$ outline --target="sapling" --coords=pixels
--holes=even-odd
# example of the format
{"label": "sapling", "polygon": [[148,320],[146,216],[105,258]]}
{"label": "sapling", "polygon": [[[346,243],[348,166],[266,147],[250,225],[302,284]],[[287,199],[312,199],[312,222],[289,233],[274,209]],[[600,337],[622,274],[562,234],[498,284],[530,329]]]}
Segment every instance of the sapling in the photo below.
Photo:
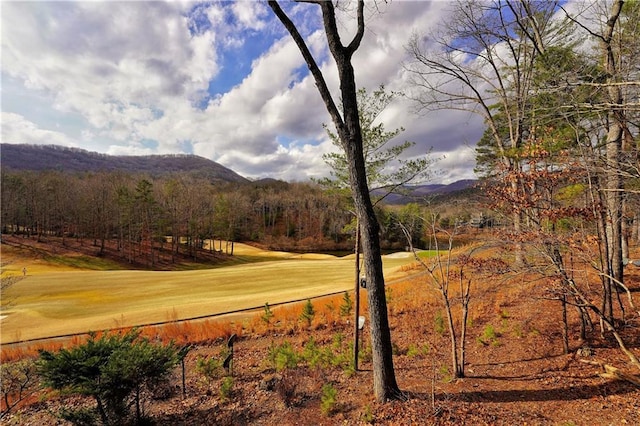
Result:
{"label": "sapling", "polygon": [[312,321],[315,314],[315,311],[312,303],[310,299],[308,299],[303,308],[302,312],[300,316],[300,319],[307,322],[307,326],[310,327]]}

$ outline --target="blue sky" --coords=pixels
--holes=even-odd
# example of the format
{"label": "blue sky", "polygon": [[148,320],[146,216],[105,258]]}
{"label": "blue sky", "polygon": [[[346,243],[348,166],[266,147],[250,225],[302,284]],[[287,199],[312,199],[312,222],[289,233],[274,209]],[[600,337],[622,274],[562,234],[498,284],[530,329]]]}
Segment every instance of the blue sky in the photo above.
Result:
{"label": "blue sky", "polygon": [[[334,150],[321,124],[331,122],[298,49],[264,1],[210,2],[86,2],[1,2],[0,7],[2,39],[1,53],[2,143],[56,144],[116,155],[190,153],[209,158],[251,179],[269,177],[291,181],[303,181],[329,175],[321,155]],[[447,1],[392,1],[367,11],[367,34],[354,59],[358,86],[373,90],[382,84],[393,91],[407,91],[403,61],[408,59],[404,48],[414,30],[424,34],[446,18]],[[436,165],[440,173],[434,182],[445,183],[473,177],[473,146],[482,133],[482,121],[471,113],[444,111],[418,117],[407,100],[398,100],[386,110],[383,118],[386,129],[406,128],[397,141],[411,140],[417,144],[406,156],[420,156],[432,149],[433,157],[443,157]],[[317,5],[282,3],[298,24],[322,68],[333,94],[337,92],[338,84],[333,63],[327,51]],[[353,32],[352,13],[339,19],[345,40]]]}

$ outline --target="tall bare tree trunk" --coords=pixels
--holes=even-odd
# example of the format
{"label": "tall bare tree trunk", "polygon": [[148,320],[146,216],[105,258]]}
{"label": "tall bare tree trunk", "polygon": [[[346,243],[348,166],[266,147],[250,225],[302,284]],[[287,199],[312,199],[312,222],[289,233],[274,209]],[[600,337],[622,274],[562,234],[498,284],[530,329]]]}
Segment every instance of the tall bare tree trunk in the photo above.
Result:
{"label": "tall bare tree trunk", "polygon": [[614,84],[618,75],[612,43],[615,27],[622,10],[623,0],[618,0],[613,3],[609,19],[606,24],[606,29],[601,42],[604,55],[605,67],[608,79],[607,93],[610,105],[608,112],[608,130],[606,139],[605,196],[607,212],[606,231],[608,248],[607,271],[609,276],[605,291],[606,298],[604,314],[611,323],[613,321],[612,294],[616,281],[623,282],[622,241],[622,221],[623,217],[622,204],[623,183],[620,170],[624,122],[624,113],[622,109],[622,92],[620,86]]}
{"label": "tall bare tree trunk", "polygon": [[349,44],[345,46],[341,42],[336,19],[334,5],[331,1],[306,0],[305,3],[316,3],[321,7],[324,27],[328,45],[337,65],[342,103],[342,115],[338,109],[325,81],[324,77],[310,51],[295,25],[282,10],[278,2],[271,0],[269,5],[295,41],[307,64],[334,124],[348,160],[350,186],[360,229],[365,271],[367,283],[373,363],[374,395],[378,401],[403,398],[397,384],[393,365],[391,337],[388,319],[379,235],[379,226],[369,194],[363,148],[363,141],[357,102],[357,90],[354,70],[351,62],[353,54],[357,51],[364,35],[364,0],[358,0],[357,19],[357,32]]}

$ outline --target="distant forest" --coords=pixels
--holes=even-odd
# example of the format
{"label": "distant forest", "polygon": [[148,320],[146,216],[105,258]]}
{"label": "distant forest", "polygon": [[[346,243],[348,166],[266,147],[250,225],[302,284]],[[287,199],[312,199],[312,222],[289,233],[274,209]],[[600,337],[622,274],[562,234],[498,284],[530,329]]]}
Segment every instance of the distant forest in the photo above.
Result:
{"label": "distant forest", "polygon": [[[153,250],[170,248],[171,252],[196,256],[206,240],[213,239],[254,242],[272,249],[307,251],[353,249],[354,220],[348,192],[329,191],[310,183],[288,183],[280,181],[212,183],[209,179],[198,178],[182,172],[154,178],[148,175],[119,172],[100,172],[70,173],[59,171],[8,171],[2,170],[2,232],[42,238],[48,236],[91,239],[101,252],[107,243],[115,240],[123,258],[153,264]],[[384,248],[400,248],[406,246],[406,239],[398,225],[404,215],[408,217],[415,212],[415,204],[394,207],[380,206],[377,210],[382,229],[381,238]],[[420,243],[425,233],[419,223],[412,227],[416,245]]]}
{"label": "distant forest", "polygon": [[[353,249],[355,221],[350,193],[346,190],[328,189],[312,183],[291,183],[268,179],[253,182],[210,160],[192,155],[112,156],[58,146],[18,145],[2,144],[2,180],[1,184],[2,232],[35,237],[39,240],[49,236],[92,240],[101,255],[107,247],[116,246],[121,258],[154,266],[154,251],[162,250],[195,257],[208,240],[240,241],[258,244],[270,249],[296,251],[341,251]],[[405,206],[378,205],[377,212],[381,227],[381,242],[384,249],[405,248],[407,241],[398,223],[412,223],[413,244],[423,245],[425,236],[424,223],[414,218],[420,208],[403,195],[395,194],[387,199]],[[462,181],[451,185],[428,185],[414,188],[414,196],[424,199],[440,200],[442,214],[436,215],[442,226],[469,219],[474,212],[468,200],[478,192],[471,188],[472,181]],[[453,208],[443,208],[449,201]],[[229,247],[215,247],[226,252]],[[438,196],[430,191],[442,191]]]}

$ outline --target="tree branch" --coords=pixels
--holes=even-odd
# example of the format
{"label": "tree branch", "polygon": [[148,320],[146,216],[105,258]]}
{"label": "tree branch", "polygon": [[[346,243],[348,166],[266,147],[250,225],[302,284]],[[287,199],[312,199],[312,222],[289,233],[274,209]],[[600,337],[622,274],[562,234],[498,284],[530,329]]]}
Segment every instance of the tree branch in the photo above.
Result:
{"label": "tree branch", "polygon": [[[302,54],[305,61],[310,71],[314,78],[321,96],[336,126],[344,126],[343,120],[331,95],[325,80],[313,56],[301,35],[293,23],[282,9],[277,1],[273,0],[269,0],[268,4],[291,35]],[[320,3],[324,10],[324,3],[330,3],[332,8],[331,2],[325,2],[311,1],[307,0],[306,2],[313,3]]]}

